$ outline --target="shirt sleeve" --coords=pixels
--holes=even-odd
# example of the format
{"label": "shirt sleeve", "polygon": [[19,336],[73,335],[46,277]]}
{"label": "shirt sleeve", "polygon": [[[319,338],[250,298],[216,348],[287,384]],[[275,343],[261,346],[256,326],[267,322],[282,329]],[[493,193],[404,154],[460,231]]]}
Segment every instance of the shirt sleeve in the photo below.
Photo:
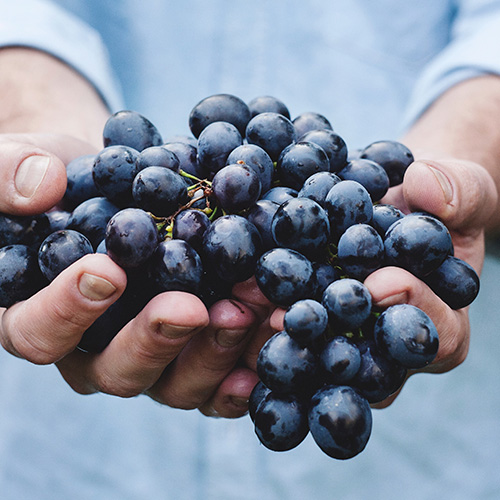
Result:
{"label": "shirt sleeve", "polygon": [[18,46],[34,48],[51,54],[75,69],[94,86],[110,110],[115,111],[122,108],[122,99],[120,89],[112,71],[107,51],[97,31],[92,28],[80,19],[49,1],[39,0],[0,0],[0,47]]}
{"label": "shirt sleeve", "polygon": [[500,1],[484,0],[464,0],[456,2],[457,7],[448,45],[426,66],[417,81],[409,101],[404,123],[407,129],[426,109],[435,100],[448,89],[464,80],[487,74],[500,74]]}

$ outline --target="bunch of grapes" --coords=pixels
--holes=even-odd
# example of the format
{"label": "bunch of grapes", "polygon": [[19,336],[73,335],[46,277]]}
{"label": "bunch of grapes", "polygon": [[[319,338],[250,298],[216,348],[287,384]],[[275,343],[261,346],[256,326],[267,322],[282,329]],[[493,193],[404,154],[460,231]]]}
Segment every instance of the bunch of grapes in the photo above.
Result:
{"label": "bunch of grapes", "polygon": [[207,97],[194,106],[188,119],[192,136],[164,141],[154,124],[137,112],[125,110],[110,116],[103,130],[103,148],[98,154],[79,157],[67,165],[68,187],[59,207],[34,217],[0,214],[0,306],[7,307],[36,293],[82,256],[96,252],[105,253],[127,272],[127,291],[83,335],[78,349],[100,353],[118,332],[155,295],[172,289],[197,294],[207,306],[230,296],[233,285],[254,276],[262,293],[273,303],[285,309],[284,330],[271,337],[258,355],[257,370],[260,380],[250,397],[249,410],[259,440],[270,450],[283,451],[296,447],[310,431],[319,447],[332,458],[348,459],[364,450],[372,430],[371,404],[384,400],[400,388],[409,370],[422,368],[433,362],[440,341],[434,324],[422,310],[404,303],[380,311],[372,307],[372,297],[362,281],[382,266],[399,266],[419,277],[448,305],[456,310],[471,304],[479,290],[479,277],[468,264],[454,256],[450,233],[441,221],[427,213],[404,214],[395,207],[380,202],[390,187],[400,184],[413,156],[400,142],[382,140],[348,153],[347,145],[325,116],[308,111],[291,120],[286,104],[271,96],[258,97],[247,104],[235,95],[219,94]]}

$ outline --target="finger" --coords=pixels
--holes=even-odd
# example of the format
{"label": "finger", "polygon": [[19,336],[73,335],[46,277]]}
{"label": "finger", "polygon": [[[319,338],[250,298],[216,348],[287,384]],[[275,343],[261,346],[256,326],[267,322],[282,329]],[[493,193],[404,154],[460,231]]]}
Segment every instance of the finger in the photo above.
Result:
{"label": "finger", "polygon": [[239,418],[248,412],[248,403],[251,392],[259,380],[257,374],[248,368],[238,367],[231,371],[227,377],[221,383],[212,397],[198,409],[206,416],[229,418]]}
{"label": "finger", "polygon": [[126,285],[126,274],[104,254],[92,254],[84,257],[65,270],[49,285],[27,300],[14,305],[2,314],[0,330],[0,341],[6,350],[17,356],[38,364],[48,364],[56,361],[74,349],[80,340],[82,334],[122,293]]}
{"label": "finger", "polygon": [[378,270],[366,278],[365,283],[371,294],[374,306],[383,309],[395,304],[408,303],[421,309],[431,318],[439,334],[439,348],[435,360],[424,370],[431,372],[443,372],[448,371],[462,363],[467,355],[469,343],[469,325],[466,308],[455,311],[451,309],[431,291],[429,287],[410,273],[402,269],[394,267],[387,267]]}
{"label": "finger", "polygon": [[223,380],[232,370],[245,349],[246,343],[251,335],[251,329],[256,321],[255,315],[248,307],[231,300],[224,300],[215,304],[210,310],[210,325],[188,343],[171,366],[166,371],[154,386],[148,391],[148,395],[160,402],[174,407],[188,409],[198,408],[209,399]]}
{"label": "finger", "polygon": [[269,314],[270,310],[275,307],[264,295],[258,286],[255,278],[253,275],[251,278],[234,286],[232,290],[232,296],[238,300],[239,302],[244,304],[251,308],[258,317],[263,321]]}
{"label": "finger", "polygon": [[41,213],[50,209],[63,197],[66,187],[66,169],[65,164],[74,158],[90,151],[90,146],[83,142],[64,136],[16,134],[2,136],[0,142],[0,212],[22,215],[27,215]]}
{"label": "finger", "polygon": [[403,185],[404,196],[409,208],[413,211],[421,210],[430,212],[440,218],[449,228],[462,234],[475,233],[486,224],[494,212],[498,197],[493,180],[486,170],[476,163],[452,160],[442,161],[421,160],[410,165],[406,172]]}
{"label": "finger", "polygon": [[156,296],[148,303],[144,309],[117,334],[103,352],[95,355],[75,351],[59,362],[58,367],[65,379],[74,390],[81,393],[101,392],[122,397],[132,397],[145,391],[157,381],[168,364],[172,362],[188,342],[209,323],[208,312],[199,298],[191,294],[183,292],[167,292]]}

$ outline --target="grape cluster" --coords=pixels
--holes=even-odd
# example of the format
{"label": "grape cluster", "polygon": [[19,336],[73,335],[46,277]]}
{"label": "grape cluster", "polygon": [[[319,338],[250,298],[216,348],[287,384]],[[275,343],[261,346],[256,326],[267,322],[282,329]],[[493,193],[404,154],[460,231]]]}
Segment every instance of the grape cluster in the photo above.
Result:
{"label": "grape cluster", "polygon": [[360,150],[348,152],[347,145],[325,116],[308,111],[291,120],[286,104],[271,96],[257,97],[247,104],[235,95],[219,94],[207,97],[194,106],[188,119],[192,136],[177,136],[165,142],[152,122],[137,112],[124,110],[110,116],[103,130],[103,148],[98,154],[79,157],[67,165],[68,187],[60,205],[49,212],[31,217],[0,214],[0,306],[7,307],[36,293],[82,256],[94,252],[105,253],[126,271],[128,279],[126,291],[84,334],[78,347],[89,352],[101,352],[118,332],[155,295],[172,289],[197,294],[207,306],[230,296],[233,285],[254,276],[262,293],[273,303],[285,309],[283,331],[276,333],[262,348],[256,365],[260,379],[249,400],[249,413],[260,441],[270,450],[283,451],[297,446],[310,431],[320,449],[333,458],[348,459],[363,451],[372,430],[371,405],[385,399],[399,389],[410,369],[424,368],[436,357],[439,341],[436,329],[425,312],[405,303],[380,311],[373,307],[371,295],[363,282],[368,275],[386,265],[402,267],[421,279],[454,310],[470,305],[479,291],[479,277],[468,264],[454,256],[451,235],[443,223],[428,213],[404,214],[395,207],[380,202],[390,187],[401,183],[404,173],[414,156],[401,142],[379,140]]}

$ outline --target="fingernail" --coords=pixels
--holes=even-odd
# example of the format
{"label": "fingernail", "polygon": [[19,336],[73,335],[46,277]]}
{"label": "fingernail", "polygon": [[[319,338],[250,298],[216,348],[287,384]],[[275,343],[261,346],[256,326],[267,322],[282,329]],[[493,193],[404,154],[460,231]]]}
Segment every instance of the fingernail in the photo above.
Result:
{"label": "fingernail", "polygon": [[83,273],[78,284],[80,292],[84,297],[94,301],[98,301],[106,299],[112,295],[116,291],[116,287],[109,281],[98,276],[92,275],[87,273]]}
{"label": "fingernail", "polygon": [[401,293],[389,296],[382,299],[374,303],[374,305],[381,308],[385,308],[391,306],[391,305],[407,303],[408,301],[408,296],[407,292],[401,292]]}
{"label": "fingernail", "polygon": [[215,339],[218,344],[222,347],[233,347],[239,344],[245,337],[247,333],[247,330],[240,330],[222,329],[215,332]]}
{"label": "fingernail", "polygon": [[451,184],[448,178],[439,170],[435,168],[428,165],[429,170],[431,171],[440,185],[442,190],[445,201],[447,204],[451,202],[453,198],[453,189]]}
{"label": "fingernail", "polygon": [[29,198],[33,196],[42,182],[50,163],[50,157],[41,155],[33,155],[26,158],[18,167],[14,180],[17,191],[24,197]]}
{"label": "fingernail", "polygon": [[159,331],[165,336],[169,338],[174,339],[181,338],[199,329],[198,328],[194,328],[190,326],[176,325],[165,323],[161,323],[159,326]]}

